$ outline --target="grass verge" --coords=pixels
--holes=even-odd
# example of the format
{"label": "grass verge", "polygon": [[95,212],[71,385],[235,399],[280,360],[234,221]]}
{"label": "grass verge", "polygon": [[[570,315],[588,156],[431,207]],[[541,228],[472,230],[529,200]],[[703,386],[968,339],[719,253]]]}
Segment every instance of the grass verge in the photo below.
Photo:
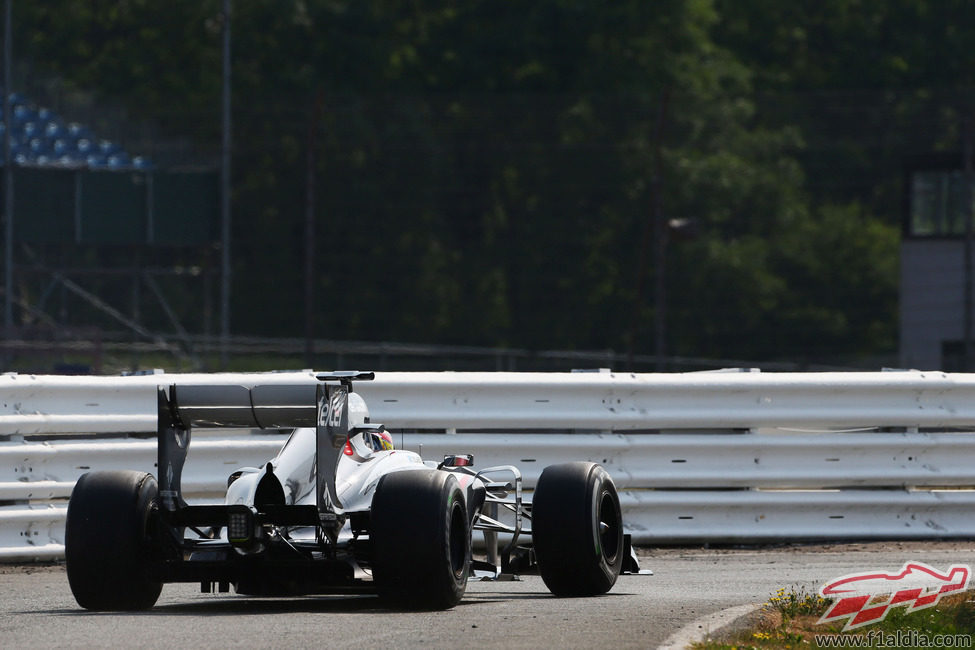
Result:
{"label": "grass verge", "polygon": [[845,648],[904,648],[975,647],[975,593],[968,591],[943,598],[936,606],[908,613],[905,606],[892,607],[883,621],[842,633],[844,621],[822,624],[817,623],[833,601],[801,588],[781,589],[771,596],[761,609],[748,620],[744,627],[736,626],[721,634],[690,646],[694,650],[736,650]]}

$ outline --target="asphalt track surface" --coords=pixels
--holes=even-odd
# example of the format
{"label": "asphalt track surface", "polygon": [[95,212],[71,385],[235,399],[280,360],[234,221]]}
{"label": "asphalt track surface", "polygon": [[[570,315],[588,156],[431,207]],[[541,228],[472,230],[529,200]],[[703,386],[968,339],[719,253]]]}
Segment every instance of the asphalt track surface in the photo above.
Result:
{"label": "asphalt track surface", "polygon": [[655,648],[680,629],[694,626],[698,619],[726,608],[765,601],[777,588],[795,585],[814,591],[831,578],[870,569],[896,571],[907,561],[922,561],[942,570],[957,563],[975,564],[975,542],[904,542],[733,549],[678,548],[641,550],[641,564],[655,572],[653,576],[623,576],[608,595],[596,598],[558,599],[551,596],[537,576],[526,576],[515,582],[471,582],[460,606],[444,612],[392,612],[379,607],[376,598],[365,596],[281,598],[274,599],[199,593],[198,584],[166,585],[156,607],[146,613],[87,613],[74,603],[62,565],[0,566],[0,648],[108,647],[329,648],[420,647]]}

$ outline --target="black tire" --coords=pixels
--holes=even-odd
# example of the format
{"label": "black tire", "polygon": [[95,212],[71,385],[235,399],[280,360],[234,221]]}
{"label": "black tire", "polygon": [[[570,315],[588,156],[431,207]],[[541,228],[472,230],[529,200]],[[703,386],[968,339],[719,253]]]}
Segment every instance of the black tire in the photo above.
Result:
{"label": "black tire", "polygon": [[446,472],[431,470],[409,470],[386,474],[378,484],[372,501],[370,531],[373,553],[373,575],[379,595],[390,606],[407,609],[447,609],[455,606],[465,594],[471,555],[471,535],[465,499],[455,477]]}
{"label": "black tire", "polygon": [[616,582],[623,563],[623,528],[619,497],[611,477],[600,465],[589,462],[574,462],[546,467],[540,477],[534,493],[531,511],[533,544],[540,573],[547,587],[557,596],[592,596],[608,592]]}
{"label": "black tire", "polygon": [[129,611],[150,609],[160,596],[162,584],[153,574],[152,563],[155,556],[149,536],[150,515],[157,502],[159,485],[151,474],[133,471],[99,471],[84,474],[74,487],[68,504],[65,537],[66,570],[70,586],[78,604],[89,610],[110,611]]}

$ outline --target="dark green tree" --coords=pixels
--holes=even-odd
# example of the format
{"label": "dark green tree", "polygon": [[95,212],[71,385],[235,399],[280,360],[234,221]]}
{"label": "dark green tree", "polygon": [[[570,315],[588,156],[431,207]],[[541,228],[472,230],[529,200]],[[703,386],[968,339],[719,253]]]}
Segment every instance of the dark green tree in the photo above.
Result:
{"label": "dark green tree", "polygon": [[[950,143],[960,104],[938,104],[932,77],[946,85],[967,66],[965,3],[937,4],[920,0],[783,4],[716,0],[445,2],[234,1],[234,286],[234,333],[301,336],[307,179],[314,180],[316,329],[325,338],[459,343],[537,348],[607,348],[652,353],[656,310],[666,309],[669,352],[686,356],[829,360],[891,351],[896,337],[896,202],[901,144]],[[18,55],[34,74],[60,78],[157,124],[171,137],[193,138],[204,161],[213,161],[219,140],[221,1],[52,2],[16,4]],[[662,305],[652,290],[659,272],[655,220],[693,222],[696,238],[668,240],[665,255],[668,300]],[[878,117],[904,126],[934,105],[942,108],[936,133],[872,128],[881,146],[861,135]],[[822,98],[864,96],[863,113],[825,110]],[[956,67],[937,68],[941,57],[954,57]],[[850,185],[858,173],[871,181]],[[881,100],[893,87],[895,102]]]}

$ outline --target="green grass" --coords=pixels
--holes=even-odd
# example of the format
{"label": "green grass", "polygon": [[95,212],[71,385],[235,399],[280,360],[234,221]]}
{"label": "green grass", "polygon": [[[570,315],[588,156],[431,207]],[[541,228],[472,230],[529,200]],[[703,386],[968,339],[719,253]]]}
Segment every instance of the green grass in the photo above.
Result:
{"label": "green grass", "polygon": [[[963,592],[943,599],[936,606],[911,613],[903,606],[891,608],[884,621],[841,633],[845,621],[819,625],[819,619],[832,602],[802,588],[794,587],[788,590],[784,588],[773,594],[746,627],[734,629],[726,633],[690,646],[695,650],[721,650],[812,649],[837,646],[822,646],[817,643],[816,635],[857,636],[870,640],[866,647],[878,648],[900,631],[901,639],[908,638],[906,634],[914,634],[914,638],[923,637],[919,645],[896,646],[901,647],[937,647],[924,644],[940,635],[975,635],[975,593]],[[969,647],[975,647],[974,639]]]}

